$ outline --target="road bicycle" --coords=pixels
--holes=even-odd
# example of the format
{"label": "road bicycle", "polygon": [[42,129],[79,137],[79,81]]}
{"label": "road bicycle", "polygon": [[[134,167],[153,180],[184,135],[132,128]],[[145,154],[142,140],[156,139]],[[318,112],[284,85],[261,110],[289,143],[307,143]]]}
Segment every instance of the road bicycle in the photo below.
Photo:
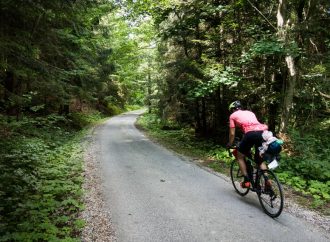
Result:
{"label": "road bicycle", "polygon": [[268,155],[267,161],[269,159],[268,169],[262,170],[256,163],[251,154],[245,158],[247,169],[248,175],[251,182],[251,186],[247,188],[243,188],[241,185],[244,179],[244,177],[240,170],[237,160],[237,146],[229,148],[229,154],[234,156],[235,158],[231,163],[230,174],[232,183],[236,191],[239,195],[243,196],[247,195],[249,191],[256,192],[261,206],[266,214],[273,218],[277,217],[281,214],[284,204],[284,198],[283,194],[282,187],[277,177],[273,171],[278,165],[279,155]]}

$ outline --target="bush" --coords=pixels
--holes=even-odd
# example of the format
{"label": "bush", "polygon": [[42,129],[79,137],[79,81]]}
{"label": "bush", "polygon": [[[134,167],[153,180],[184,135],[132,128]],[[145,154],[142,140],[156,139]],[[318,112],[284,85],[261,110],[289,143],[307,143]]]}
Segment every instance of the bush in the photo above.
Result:
{"label": "bush", "polygon": [[73,126],[80,129],[90,125],[106,117],[101,113],[99,112],[85,113],[79,112],[69,113],[69,118]]}
{"label": "bush", "polygon": [[330,139],[327,135],[321,134],[322,129],[308,131],[310,132],[304,132],[302,137],[297,130],[291,130],[290,135],[294,149],[292,156],[287,156],[282,159],[280,169],[278,174],[281,181],[289,185],[297,191],[310,196],[314,199],[313,203],[316,207],[330,201],[330,159],[329,155],[330,151]]}
{"label": "bush", "polygon": [[[83,209],[81,188],[83,180],[82,173],[82,148],[80,142],[81,134],[71,129],[73,120],[69,121],[61,116],[51,115],[44,117],[24,117],[21,121],[8,123],[0,116],[1,137],[0,142],[0,215],[1,219],[0,226],[0,241],[78,241],[79,234],[84,222],[78,219],[78,213]],[[80,121],[79,125],[88,125],[103,117],[99,113],[87,114],[76,114],[72,116]]]}
{"label": "bush", "polygon": [[125,108],[125,110],[130,111],[137,110],[143,108],[143,106],[139,105],[126,105]]}
{"label": "bush", "polygon": [[107,106],[108,113],[111,115],[117,115],[123,112],[123,110],[117,106],[110,103],[108,103]]}

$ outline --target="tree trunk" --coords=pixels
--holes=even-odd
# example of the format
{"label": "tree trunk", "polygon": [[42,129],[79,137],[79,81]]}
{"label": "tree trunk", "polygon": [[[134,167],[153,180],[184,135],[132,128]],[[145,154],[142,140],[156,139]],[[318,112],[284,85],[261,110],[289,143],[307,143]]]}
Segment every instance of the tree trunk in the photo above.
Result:
{"label": "tree trunk", "polygon": [[[147,87],[148,93],[148,102],[147,100],[148,104],[148,112],[150,115],[151,111],[151,107],[152,109],[151,104],[152,106],[151,101],[151,97],[152,93],[151,86],[151,77],[150,70],[148,72],[148,89]],[[150,63],[148,64],[150,65]],[[150,66],[148,67],[150,68]]]}
{"label": "tree trunk", "polygon": [[280,132],[286,132],[289,121],[291,114],[291,110],[293,105],[293,101],[295,85],[297,81],[297,75],[295,66],[295,62],[292,56],[288,56],[285,58],[289,70],[289,74],[284,88],[284,97],[282,106],[282,110],[280,128]]}
{"label": "tree trunk", "polygon": [[196,99],[195,104],[195,109],[196,107],[195,111],[196,109],[195,116],[196,123],[195,132],[196,136],[199,136],[202,128],[201,127],[200,111],[200,108],[199,101],[200,100]]}
{"label": "tree trunk", "polygon": [[206,136],[207,132],[207,128],[206,113],[206,104],[204,96],[202,99],[202,135],[205,136]]}
{"label": "tree trunk", "polygon": [[4,100],[6,107],[6,113],[9,119],[9,116],[16,116],[16,121],[18,121],[21,113],[21,104],[18,102],[11,103],[10,97],[13,95],[17,97],[21,95],[21,91],[22,87],[21,84],[15,76],[13,72],[7,70],[6,75],[4,82]]}
{"label": "tree trunk", "polygon": [[[285,58],[285,60],[289,73],[287,80],[284,87],[282,109],[280,125],[280,132],[286,132],[289,121],[291,114],[291,109],[293,105],[293,99],[295,86],[297,78],[296,64],[293,56],[287,55]],[[277,13],[277,24],[278,32],[277,32],[279,39],[285,43],[289,42],[288,35],[289,28],[288,21],[285,14],[287,9],[286,10],[286,6],[287,0],[279,0],[278,8]]]}

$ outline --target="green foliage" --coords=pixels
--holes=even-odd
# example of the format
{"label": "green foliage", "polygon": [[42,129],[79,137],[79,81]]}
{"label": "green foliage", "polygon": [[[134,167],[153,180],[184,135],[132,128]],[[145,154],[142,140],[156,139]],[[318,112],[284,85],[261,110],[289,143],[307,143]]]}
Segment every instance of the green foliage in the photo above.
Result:
{"label": "green foliage", "polygon": [[107,106],[108,112],[112,115],[117,115],[121,113],[122,113],[122,109],[118,107],[115,105],[109,103]]}
{"label": "green foliage", "polygon": [[83,128],[92,124],[96,122],[101,119],[106,117],[105,115],[99,112],[84,113],[80,112],[74,112],[69,114],[69,118],[74,126],[78,128]]}
{"label": "green foliage", "polygon": [[[0,3],[0,12],[2,27],[0,31],[0,64],[1,68],[0,73],[0,99],[4,109],[0,111],[14,114],[31,113],[42,114],[56,112],[62,113],[62,108],[76,100],[98,108],[100,110],[107,109],[107,103],[102,99],[109,96],[113,98],[112,106],[121,106],[135,102],[135,96],[138,96],[141,104],[141,93],[145,90],[135,81],[139,78],[136,72],[144,58],[137,58],[136,53],[138,49],[137,42],[130,37],[130,29],[123,17],[116,17],[114,6],[111,1],[82,1],[67,3],[66,1],[29,3],[24,1],[15,2],[11,1]],[[152,24],[144,24],[145,29]],[[143,39],[143,33],[139,38]]]}
{"label": "green foliage", "polygon": [[328,181],[324,183],[324,182],[316,180],[307,180],[300,176],[299,173],[297,176],[294,172],[288,171],[280,171],[282,172],[277,172],[277,174],[281,182],[288,185],[298,192],[309,197],[313,200],[312,205],[313,207],[317,208],[330,202],[330,182]]}
{"label": "green foliage", "polygon": [[165,124],[160,120],[156,114],[145,114],[139,117],[137,124],[147,131],[151,136],[165,144],[172,149],[196,158],[206,158],[213,161],[220,159],[222,162],[224,158],[228,162],[231,160],[227,152],[224,148],[209,140],[204,139],[200,139],[196,137],[192,129],[178,126],[178,124],[173,123],[171,124],[167,123]]}
{"label": "green foliage", "polygon": [[230,163],[232,160],[232,156],[230,156],[227,149],[223,148],[223,147],[218,145],[214,145],[213,149],[210,150],[208,156],[212,158],[213,159],[220,161],[225,161],[223,162]]}
{"label": "green foliage", "polygon": [[322,135],[322,132],[313,131],[315,133],[310,133],[306,130],[303,136],[298,133],[291,131],[291,135],[295,149],[295,155],[289,158],[287,163],[285,164],[287,168],[299,174],[307,180],[317,180],[325,182],[330,179],[330,159],[328,155],[330,151],[329,141],[329,137]]}
{"label": "green foliage", "polygon": [[125,108],[125,110],[130,111],[137,110],[143,108],[142,106],[138,105],[126,105]]}
{"label": "green foliage", "polygon": [[[62,116],[52,114],[45,117],[25,118],[18,122],[14,121],[7,123],[4,117],[0,115],[0,167],[1,171],[0,178],[0,241],[79,241],[79,235],[84,223],[78,216],[83,207],[82,199],[83,167],[82,159],[81,133],[71,129],[73,123]],[[102,117],[99,112],[88,115],[83,115],[86,125],[98,120]]]}
{"label": "green foliage", "polygon": [[111,76],[112,84],[117,84],[117,96],[113,95],[113,93],[105,93],[107,97],[104,99],[110,99],[115,96],[117,99],[122,100],[121,105],[113,100],[106,100],[107,106],[110,104],[110,108],[114,113],[118,113],[114,108],[114,106],[136,105],[143,105],[147,90],[147,83],[154,81],[155,69],[156,69],[154,61],[155,57],[155,50],[154,45],[155,35],[152,19],[146,17],[141,19],[128,19],[123,12],[119,11],[111,14],[107,15],[102,18],[101,25],[106,28],[111,32],[108,43],[111,43],[111,54],[108,58],[109,62],[113,63],[115,71]]}
{"label": "green foliage", "polygon": [[312,131],[305,131],[303,135],[296,131],[291,131],[291,136],[294,147],[294,155],[283,158],[281,162],[281,166],[279,176],[280,180],[294,188],[297,191],[310,196],[314,199],[314,207],[324,205],[325,202],[330,202],[330,159],[328,154],[330,150],[329,141],[329,137],[322,135],[322,129]]}
{"label": "green foliage", "polygon": [[270,55],[279,54],[283,55],[284,53],[284,48],[283,43],[276,39],[264,39],[266,40],[259,41],[254,44],[251,48],[250,51],[251,51],[253,55]]}
{"label": "green foliage", "polygon": [[237,86],[238,83],[240,79],[235,73],[236,72],[235,68],[227,67],[229,68],[224,69],[222,65],[216,64],[212,64],[214,65],[209,65],[204,69],[205,77],[208,77],[208,81],[202,82],[204,81],[200,80],[198,86],[192,90],[193,96],[198,97],[202,97],[207,96],[216,91],[219,87],[219,86],[224,85],[231,87],[232,86]]}

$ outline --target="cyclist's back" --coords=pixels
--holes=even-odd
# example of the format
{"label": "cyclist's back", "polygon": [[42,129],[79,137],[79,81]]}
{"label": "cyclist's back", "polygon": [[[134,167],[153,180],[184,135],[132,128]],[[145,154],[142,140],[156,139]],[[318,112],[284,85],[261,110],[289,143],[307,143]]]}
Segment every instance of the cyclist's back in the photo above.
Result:
{"label": "cyclist's back", "polygon": [[266,130],[268,129],[267,125],[263,124],[262,124],[257,120],[256,115],[252,112],[248,110],[237,110],[237,111],[231,114],[229,120],[230,118],[230,128],[234,128],[237,126],[245,133],[252,131],[261,131]]}

